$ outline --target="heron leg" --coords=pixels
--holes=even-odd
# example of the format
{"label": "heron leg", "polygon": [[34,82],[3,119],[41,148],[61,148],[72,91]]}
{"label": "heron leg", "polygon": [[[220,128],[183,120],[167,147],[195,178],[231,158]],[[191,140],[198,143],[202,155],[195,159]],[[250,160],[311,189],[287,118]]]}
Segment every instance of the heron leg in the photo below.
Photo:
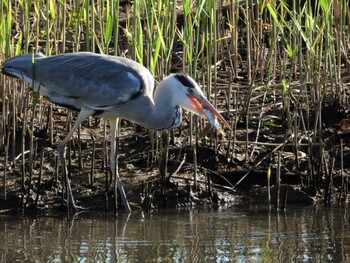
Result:
{"label": "heron leg", "polygon": [[71,186],[70,184],[70,180],[68,177],[67,169],[65,159],[65,147],[68,142],[71,138],[73,134],[77,129],[82,122],[89,116],[91,116],[94,112],[95,111],[82,109],[79,114],[75,123],[73,127],[66,136],[61,142],[58,147],[58,151],[61,164],[62,168],[62,175],[64,179],[65,177],[67,196],[67,203],[68,211],[71,211],[76,212],[80,207],[76,206],[72,192]]}
{"label": "heron leg", "polygon": [[116,119],[111,119],[109,120],[111,131],[111,136],[110,163],[110,167],[113,175],[114,181],[115,206],[116,212],[117,210],[117,189],[118,187],[121,197],[121,199],[126,211],[130,213],[131,209],[127,200],[126,195],[119,176],[118,165],[118,150],[116,146],[116,138],[118,130],[119,118],[114,118]]}

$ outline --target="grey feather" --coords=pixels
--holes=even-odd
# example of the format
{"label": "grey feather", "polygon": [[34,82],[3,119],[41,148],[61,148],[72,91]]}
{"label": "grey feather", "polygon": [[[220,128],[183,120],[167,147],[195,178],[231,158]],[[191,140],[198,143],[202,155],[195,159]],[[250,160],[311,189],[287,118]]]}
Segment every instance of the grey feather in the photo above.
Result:
{"label": "grey feather", "polygon": [[[26,81],[31,84],[34,75],[37,88],[40,88],[41,94],[56,103],[67,106],[71,106],[78,109],[87,106],[92,109],[99,110],[107,110],[120,104],[135,98],[145,93],[153,93],[154,81],[151,74],[147,74],[148,70],[139,64],[131,60],[119,57],[101,55],[85,52],[65,54],[47,57],[40,54],[35,55],[34,65],[32,62],[32,55],[25,55],[14,57],[3,64],[3,73],[13,75]],[[151,85],[143,85],[143,83],[151,83]],[[151,90],[144,90],[147,88]]]}
{"label": "grey feather", "polygon": [[[41,54],[16,56],[3,64],[1,71],[10,76],[19,78],[29,83],[44,96],[53,102],[79,111],[75,124],[60,144],[58,149],[62,167],[62,172],[67,184],[67,206],[75,211],[79,208],[75,204],[65,164],[65,146],[83,121],[91,115],[96,115],[110,119],[111,135],[111,143],[110,166],[115,179],[115,186],[118,186],[123,202],[127,210],[131,211],[124,190],[120,181],[116,164],[115,139],[118,127],[118,118],[124,118],[149,128],[157,130],[167,130],[179,125],[182,117],[182,107],[202,117],[209,116],[212,124],[216,125],[214,114],[224,120],[204,96],[197,83],[191,78],[182,74],[174,74],[164,78],[154,93],[154,78],[146,68],[134,61],[125,58],[82,52],[47,57]],[[115,196],[117,196],[116,187],[115,188]]]}

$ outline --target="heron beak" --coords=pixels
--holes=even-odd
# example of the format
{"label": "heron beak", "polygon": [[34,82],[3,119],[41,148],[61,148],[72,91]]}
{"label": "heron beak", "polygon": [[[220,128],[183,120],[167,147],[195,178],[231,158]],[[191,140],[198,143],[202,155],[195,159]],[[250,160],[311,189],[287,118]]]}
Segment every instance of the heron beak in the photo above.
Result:
{"label": "heron beak", "polygon": [[201,116],[209,121],[211,125],[217,129],[220,133],[224,135],[223,128],[222,130],[220,126],[215,119],[215,117],[223,123],[225,127],[229,128],[231,130],[230,126],[224,118],[205,97],[200,94],[188,94],[188,96],[194,104],[193,107],[194,105],[195,112]]}

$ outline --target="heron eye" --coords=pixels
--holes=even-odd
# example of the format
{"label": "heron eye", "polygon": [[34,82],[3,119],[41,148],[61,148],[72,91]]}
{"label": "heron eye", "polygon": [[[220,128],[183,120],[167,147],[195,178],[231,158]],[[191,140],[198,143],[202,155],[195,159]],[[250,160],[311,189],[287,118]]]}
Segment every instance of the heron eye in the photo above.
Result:
{"label": "heron eye", "polygon": [[194,88],[190,87],[189,89],[188,87],[188,92],[189,94],[193,94],[194,92]]}

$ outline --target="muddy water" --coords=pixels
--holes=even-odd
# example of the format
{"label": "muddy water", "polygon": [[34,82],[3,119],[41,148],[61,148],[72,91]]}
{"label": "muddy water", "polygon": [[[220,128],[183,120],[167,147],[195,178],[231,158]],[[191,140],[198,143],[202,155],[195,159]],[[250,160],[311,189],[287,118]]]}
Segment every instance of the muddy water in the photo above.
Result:
{"label": "muddy water", "polygon": [[234,207],[217,209],[169,210],[146,214],[134,212],[129,215],[121,214],[117,217],[103,214],[87,213],[78,215],[75,219],[69,220],[63,216],[46,216],[42,217],[20,216],[0,216],[0,262],[284,262],[350,262],[350,216],[347,208],[326,208],[322,207],[290,208],[285,212],[270,212],[264,207],[254,207],[245,208]]}

